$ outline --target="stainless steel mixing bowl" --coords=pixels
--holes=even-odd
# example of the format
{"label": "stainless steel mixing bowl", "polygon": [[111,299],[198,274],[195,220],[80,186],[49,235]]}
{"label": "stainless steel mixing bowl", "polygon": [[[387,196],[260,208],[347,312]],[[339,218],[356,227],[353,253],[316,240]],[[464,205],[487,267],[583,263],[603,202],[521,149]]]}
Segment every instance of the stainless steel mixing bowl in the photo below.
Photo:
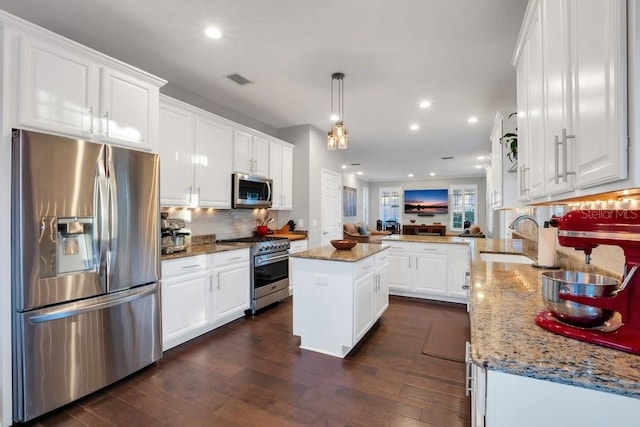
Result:
{"label": "stainless steel mixing bowl", "polygon": [[583,296],[598,297],[609,297],[619,286],[619,281],[614,278],[597,274],[571,271],[549,271],[542,273],[542,295],[546,308],[558,319],[568,324],[581,327],[591,327],[600,326],[612,317],[613,311],[565,300],[559,298],[560,292]]}

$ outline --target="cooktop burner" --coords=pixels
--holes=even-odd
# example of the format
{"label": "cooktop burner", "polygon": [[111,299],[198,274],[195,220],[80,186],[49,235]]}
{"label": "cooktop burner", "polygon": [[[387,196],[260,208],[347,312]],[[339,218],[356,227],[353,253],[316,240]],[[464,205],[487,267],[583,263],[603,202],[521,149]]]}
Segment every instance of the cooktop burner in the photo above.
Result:
{"label": "cooktop burner", "polygon": [[260,236],[254,236],[248,237],[230,239],[218,240],[217,243],[253,243],[251,252],[255,255],[276,252],[285,252],[289,250],[290,244],[288,239],[280,237]]}

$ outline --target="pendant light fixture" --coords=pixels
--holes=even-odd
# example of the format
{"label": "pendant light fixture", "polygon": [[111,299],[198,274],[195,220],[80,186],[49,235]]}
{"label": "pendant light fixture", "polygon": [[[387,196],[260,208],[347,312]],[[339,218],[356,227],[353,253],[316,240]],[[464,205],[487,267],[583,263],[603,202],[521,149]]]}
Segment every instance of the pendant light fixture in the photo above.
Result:
{"label": "pendant light fixture", "polygon": [[[344,73],[333,73],[331,83],[331,130],[328,134],[327,141],[327,150],[347,149],[348,143],[348,134],[344,125]],[[337,88],[337,94],[334,85],[334,81],[338,81],[335,85]],[[338,100],[335,106],[334,104],[334,98]]]}

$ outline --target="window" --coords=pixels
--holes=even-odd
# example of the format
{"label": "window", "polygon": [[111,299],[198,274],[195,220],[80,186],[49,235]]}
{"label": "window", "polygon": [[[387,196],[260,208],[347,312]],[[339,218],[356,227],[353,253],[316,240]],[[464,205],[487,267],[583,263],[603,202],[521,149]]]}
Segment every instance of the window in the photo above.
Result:
{"label": "window", "polygon": [[465,222],[471,224],[477,224],[477,185],[473,185],[454,185],[450,187],[450,229],[454,231],[463,231]]}
{"label": "window", "polygon": [[380,188],[380,213],[383,230],[386,230],[399,233],[401,221],[401,209],[402,203],[401,196],[402,188],[396,187],[392,188]]}

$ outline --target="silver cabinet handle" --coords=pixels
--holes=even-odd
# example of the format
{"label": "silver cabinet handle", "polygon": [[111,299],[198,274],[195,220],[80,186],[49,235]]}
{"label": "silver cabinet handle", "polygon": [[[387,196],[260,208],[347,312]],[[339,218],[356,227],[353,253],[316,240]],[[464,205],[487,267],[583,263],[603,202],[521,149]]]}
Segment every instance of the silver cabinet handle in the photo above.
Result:
{"label": "silver cabinet handle", "polygon": [[192,196],[193,192],[193,187],[191,186],[189,186],[189,203],[190,205],[193,204]]}
{"label": "silver cabinet handle", "polygon": [[92,134],[94,133],[93,118],[93,107],[89,107],[88,111],[89,115],[89,133]]}
{"label": "silver cabinet handle", "polygon": [[562,131],[563,143],[563,153],[564,151],[563,159],[564,163],[563,176],[563,181],[566,182],[568,175],[575,175],[576,171],[568,171],[568,156],[567,158],[568,152],[568,139],[575,139],[575,135],[567,135],[567,131],[564,127]]}
{"label": "silver cabinet handle", "polygon": [[194,264],[190,265],[183,266],[180,268],[184,270],[189,269],[196,268],[202,266],[199,264]]}
{"label": "silver cabinet handle", "polygon": [[218,272],[217,275],[217,290],[220,290],[220,272]]}
{"label": "silver cabinet handle", "polygon": [[560,176],[559,171],[559,148],[562,143],[559,139],[557,135],[554,135],[554,139],[555,161],[554,169],[555,183],[559,185],[559,180]]}
{"label": "silver cabinet handle", "polygon": [[109,113],[110,112],[106,111],[104,116],[105,122],[105,136],[107,136],[108,137],[110,132],[109,131]]}
{"label": "silver cabinet handle", "polygon": [[209,293],[212,293],[213,291],[213,279],[212,275],[208,275],[209,283]]}
{"label": "silver cabinet handle", "polygon": [[201,196],[200,187],[197,187],[196,191],[197,197],[197,202],[196,202],[198,206],[201,204]]}

